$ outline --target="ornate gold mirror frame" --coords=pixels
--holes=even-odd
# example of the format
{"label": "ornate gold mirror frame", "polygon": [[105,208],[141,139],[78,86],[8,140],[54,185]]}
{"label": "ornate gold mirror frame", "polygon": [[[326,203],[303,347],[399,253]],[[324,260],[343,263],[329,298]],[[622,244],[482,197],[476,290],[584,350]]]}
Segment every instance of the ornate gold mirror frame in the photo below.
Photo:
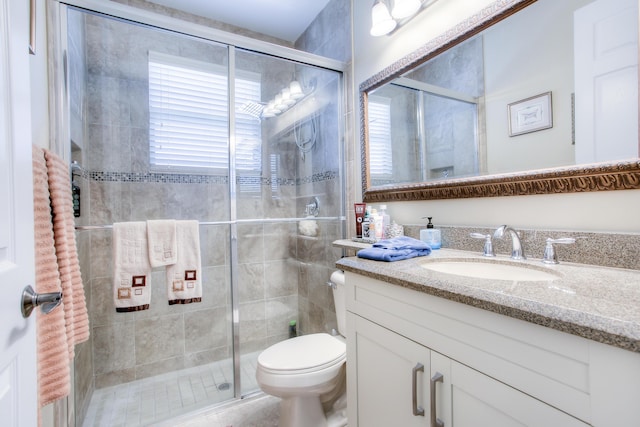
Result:
{"label": "ornate gold mirror frame", "polygon": [[368,147],[367,114],[368,92],[373,90],[391,81],[453,46],[469,38],[531,4],[537,0],[513,0],[509,1],[497,1],[440,36],[371,77],[360,85],[361,148],[363,201],[370,203],[383,202],[506,196],[640,189],[640,159],[610,163],[604,163],[572,166],[506,174],[444,180],[434,182],[409,184],[390,187],[381,187],[371,188],[368,170]]}

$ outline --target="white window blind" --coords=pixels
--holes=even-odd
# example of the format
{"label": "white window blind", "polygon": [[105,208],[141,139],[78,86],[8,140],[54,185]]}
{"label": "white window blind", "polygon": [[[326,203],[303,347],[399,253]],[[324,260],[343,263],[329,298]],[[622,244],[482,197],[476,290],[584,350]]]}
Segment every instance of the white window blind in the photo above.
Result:
{"label": "white window blind", "polygon": [[391,119],[390,106],[390,100],[385,98],[375,97],[370,97],[368,102],[369,138],[369,166],[371,176],[391,176],[393,172],[392,163]]}
{"label": "white window blind", "polygon": [[[228,170],[229,142],[228,107],[229,102],[227,73],[225,67],[149,51],[149,60],[150,160],[152,169],[159,170],[191,171],[195,169]],[[260,163],[261,129],[259,119],[239,111],[236,115],[236,166],[238,170],[260,174]],[[246,102],[259,102],[261,89],[258,75],[240,75],[236,80],[236,102],[239,106]]]}

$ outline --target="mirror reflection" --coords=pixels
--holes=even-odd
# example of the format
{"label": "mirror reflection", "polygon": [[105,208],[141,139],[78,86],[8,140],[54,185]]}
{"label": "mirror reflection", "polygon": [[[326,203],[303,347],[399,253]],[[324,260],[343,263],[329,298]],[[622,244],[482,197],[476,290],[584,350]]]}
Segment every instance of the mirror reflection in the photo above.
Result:
{"label": "mirror reflection", "polygon": [[527,171],[580,164],[638,158],[638,27],[637,0],[540,0],[521,11],[433,58],[416,68],[367,94],[368,176],[372,188],[464,177]]}

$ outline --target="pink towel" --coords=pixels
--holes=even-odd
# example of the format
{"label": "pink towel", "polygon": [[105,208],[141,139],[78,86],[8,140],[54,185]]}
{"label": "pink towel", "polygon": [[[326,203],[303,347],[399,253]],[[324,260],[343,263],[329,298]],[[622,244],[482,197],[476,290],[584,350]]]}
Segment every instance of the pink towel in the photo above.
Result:
{"label": "pink towel", "polygon": [[[70,394],[70,386],[69,350],[67,340],[65,324],[65,313],[62,304],[45,316],[36,308],[38,387],[39,408]],[[47,171],[43,150],[37,147],[33,147],[33,176],[35,243],[36,282],[35,289],[37,293],[58,292],[62,291],[55,249]]]}
{"label": "pink towel", "polygon": [[73,200],[71,189],[69,168],[63,159],[48,150],[44,150],[47,167],[48,179],[53,215],[53,228],[56,251],[62,285],[67,335],[69,346],[69,356],[73,359],[75,344],[86,341],[89,336],[89,324],[84,291],[77,253],[75,235],[75,227],[73,213]]}
{"label": "pink towel", "polygon": [[180,304],[185,304],[202,301],[202,274],[199,235],[199,221],[189,220],[187,221],[176,221],[176,236],[178,256],[175,264],[167,266],[166,270],[168,290],[168,301],[169,305]]}

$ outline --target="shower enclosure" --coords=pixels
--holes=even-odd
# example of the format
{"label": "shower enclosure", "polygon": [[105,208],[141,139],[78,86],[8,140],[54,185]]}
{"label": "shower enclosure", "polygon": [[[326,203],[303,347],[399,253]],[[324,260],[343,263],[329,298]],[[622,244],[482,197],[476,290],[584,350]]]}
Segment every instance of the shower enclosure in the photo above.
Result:
{"label": "shower enclosure", "polygon": [[[76,222],[79,252],[90,317],[91,339],[76,350],[74,407],[77,425],[150,424],[256,392],[255,361],[260,350],[289,336],[291,320],[297,322],[298,333],[328,331],[335,327],[335,311],[329,288],[325,285],[341,253],[330,244],[344,235],[343,114],[342,64],[335,61],[239,37],[223,41],[217,31],[96,1],[94,11],[59,2],[61,61],[65,59],[66,81],[61,135],[70,141],[74,191],[79,200]],[[169,306],[163,268],[152,270],[152,299],[148,310],[117,314],[113,303],[112,223],[154,219],[199,220],[203,291],[202,302]],[[82,0],[83,8],[94,3]]]}

